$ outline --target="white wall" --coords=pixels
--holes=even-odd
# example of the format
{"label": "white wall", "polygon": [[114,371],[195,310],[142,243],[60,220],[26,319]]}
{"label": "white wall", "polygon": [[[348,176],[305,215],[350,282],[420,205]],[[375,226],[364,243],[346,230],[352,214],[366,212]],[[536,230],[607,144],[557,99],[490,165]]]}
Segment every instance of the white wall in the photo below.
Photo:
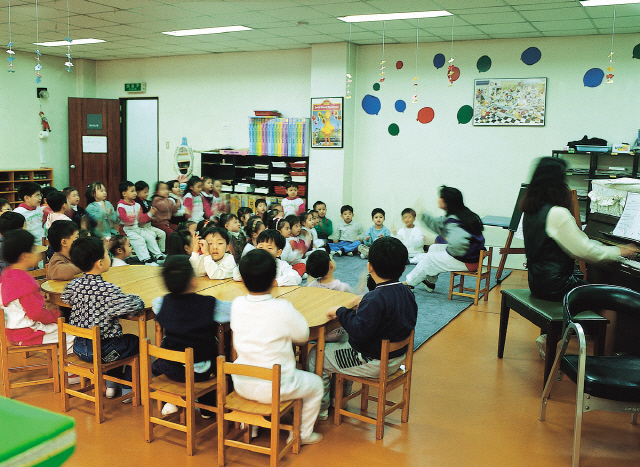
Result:
{"label": "white wall", "polygon": [[[562,149],[568,141],[581,139],[583,135],[596,136],[615,142],[629,142],[634,140],[640,127],[640,60],[631,59],[632,49],[638,42],[638,35],[616,35],[614,83],[593,88],[583,86],[583,74],[592,67],[607,68],[611,36],[599,36],[455,42],[453,48],[454,64],[460,68],[462,76],[449,88],[446,65],[437,71],[433,64],[434,54],[441,53],[450,58],[450,44],[420,44],[418,62],[419,104],[411,104],[412,82],[415,72],[415,45],[387,45],[385,49],[386,69],[384,86],[376,93],[371,87],[379,79],[379,66],[382,51],[380,46],[359,47],[356,82],[358,105],[356,112],[356,147],[354,157],[353,200],[360,221],[367,223],[371,208],[381,207],[388,212],[387,218],[400,226],[399,214],[403,207],[421,205],[436,214],[437,188],[443,184],[454,186],[464,192],[466,204],[481,216],[488,214],[510,216],[520,184],[528,180],[532,160],[542,156],[550,156],[553,149]],[[547,77],[546,123],[545,127],[475,127],[470,123],[463,125],[457,123],[457,111],[463,105],[473,105],[473,79]],[[382,109],[376,117],[362,111],[361,102],[365,94],[376,95],[382,102]],[[520,60],[521,52],[532,45],[538,47],[542,53],[541,61],[529,67]],[[416,121],[417,111],[426,105],[435,110],[435,120],[425,125]],[[483,74],[477,71],[476,62],[484,54],[492,59],[491,69]],[[407,101],[407,110],[401,115],[393,109],[396,98]],[[395,137],[389,135],[387,128],[390,123],[398,123],[401,132]],[[395,64],[399,59],[405,63],[401,70],[396,70]]]}
{"label": "white wall", "polygon": [[[237,148],[248,147],[248,116],[253,115],[253,110],[278,110],[286,117],[303,117],[309,115],[310,49],[284,51],[195,55],[148,59],[107,61],[97,63],[97,98],[113,98],[128,97],[123,88],[125,82],[147,82],[146,94],[134,94],[135,97],[158,97],[159,112],[160,178],[170,179],[176,176],[173,160],[175,148],[181,143],[183,135],[187,137],[189,145],[196,151],[205,151],[229,146]],[[199,154],[195,154],[196,162],[194,173],[200,173]],[[229,129],[223,130],[222,123],[229,123]],[[166,142],[170,143],[170,149],[166,149]]]}
{"label": "white wall", "polygon": [[[41,71],[42,79],[40,84],[35,83],[35,53],[16,52],[14,66],[15,73],[6,72],[6,62],[3,57],[0,73],[0,168],[5,169],[23,168],[28,169],[40,167],[40,142],[38,135],[42,128],[39,113],[42,109],[52,130],[45,144],[45,165],[54,169],[54,185],[61,190],[68,185],[68,111],[67,98],[76,96],[76,74],[66,72],[64,65],[65,58],[42,55],[41,60],[43,67]],[[36,91],[37,87],[46,87],[50,95],[49,99],[38,99]]]}

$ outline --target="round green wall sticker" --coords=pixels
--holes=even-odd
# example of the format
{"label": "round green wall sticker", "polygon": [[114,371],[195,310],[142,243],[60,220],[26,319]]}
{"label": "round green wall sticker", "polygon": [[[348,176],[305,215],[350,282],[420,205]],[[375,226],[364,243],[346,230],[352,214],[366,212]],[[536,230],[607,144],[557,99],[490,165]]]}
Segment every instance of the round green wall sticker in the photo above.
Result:
{"label": "round green wall sticker", "polygon": [[491,67],[492,62],[489,56],[485,55],[481,57],[480,57],[477,62],[477,68],[480,72],[484,72],[488,71]]}
{"label": "round green wall sticker", "polygon": [[389,125],[388,130],[389,134],[393,136],[397,136],[399,133],[399,128],[397,124],[393,123]]}
{"label": "round green wall sticker", "polygon": [[380,84],[378,83],[374,83],[373,85],[373,89],[374,91],[378,91],[380,88]]}
{"label": "round green wall sticker", "polygon": [[472,118],[473,114],[473,110],[471,106],[467,105],[465,105],[460,108],[457,114],[457,119],[460,124],[465,124],[469,122]]}

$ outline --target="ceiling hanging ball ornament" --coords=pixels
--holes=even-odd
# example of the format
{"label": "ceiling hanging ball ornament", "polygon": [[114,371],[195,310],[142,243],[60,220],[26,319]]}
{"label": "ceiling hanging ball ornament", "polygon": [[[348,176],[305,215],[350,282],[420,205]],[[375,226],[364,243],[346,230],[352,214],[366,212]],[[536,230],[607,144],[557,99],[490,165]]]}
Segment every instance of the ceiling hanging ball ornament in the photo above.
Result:
{"label": "ceiling hanging ball ornament", "polygon": [[426,124],[431,122],[434,118],[434,111],[432,108],[428,107],[422,107],[418,112],[417,117],[417,121],[423,124]]}
{"label": "ceiling hanging ball ornament", "polygon": [[521,61],[527,65],[532,65],[538,62],[541,58],[541,51],[536,47],[530,47],[521,53]]}
{"label": "ceiling hanging ball ornament", "polygon": [[457,120],[459,124],[465,124],[472,120],[473,113],[473,109],[470,105],[461,106],[457,113]]}
{"label": "ceiling hanging ball ornament", "polygon": [[380,83],[377,82],[373,84],[373,90],[375,91],[379,91],[380,89]]}
{"label": "ceiling hanging ball ornament", "polygon": [[445,64],[446,58],[443,53],[439,53],[434,56],[433,63],[435,68],[438,69],[442,68]]}
{"label": "ceiling hanging ball ornament", "polygon": [[399,127],[397,124],[393,123],[389,125],[388,130],[389,134],[393,136],[397,136],[399,133]]}
{"label": "ceiling hanging ball ornament", "polygon": [[477,64],[477,68],[479,72],[484,72],[488,71],[491,67],[492,63],[491,58],[486,55],[484,55],[478,59]]}
{"label": "ceiling hanging ball ornament", "polygon": [[368,94],[363,97],[362,103],[362,107],[365,112],[370,115],[376,115],[380,112],[381,106],[380,100],[376,97],[372,95]]}
{"label": "ceiling hanging ball ornament", "polygon": [[401,61],[397,61],[396,64],[396,69],[400,70],[401,69],[403,68],[403,62]]}

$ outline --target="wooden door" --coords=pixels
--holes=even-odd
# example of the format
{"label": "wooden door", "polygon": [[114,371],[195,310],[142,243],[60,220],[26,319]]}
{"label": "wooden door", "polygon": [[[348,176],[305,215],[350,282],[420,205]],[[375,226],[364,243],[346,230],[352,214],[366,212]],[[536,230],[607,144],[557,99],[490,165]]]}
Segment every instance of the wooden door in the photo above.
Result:
{"label": "wooden door", "polygon": [[[121,197],[118,191],[118,185],[123,179],[123,167],[121,145],[121,134],[120,101],[115,99],[68,98],[69,156],[69,175],[70,185],[76,187],[79,191],[82,207],[87,205],[84,194],[88,185],[95,181],[100,181],[106,186],[108,194],[108,200],[115,206]],[[106,152],[83,152],[89,148],[83,145],[83,136],[96,137],[106,137]]]}

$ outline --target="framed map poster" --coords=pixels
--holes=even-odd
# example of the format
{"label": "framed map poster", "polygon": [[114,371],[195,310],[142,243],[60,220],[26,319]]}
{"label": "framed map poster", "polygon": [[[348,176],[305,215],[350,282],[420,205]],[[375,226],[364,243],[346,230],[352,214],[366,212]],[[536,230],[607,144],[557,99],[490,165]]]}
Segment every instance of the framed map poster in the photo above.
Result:
{"label": "framed map poster", "polygon": [[334,98],[311,98],[311,148],[343,148],[343,97],[336,97]]}
{"label": "framed map poster", "polygon": [[473,126],[545,126],[546,91],[547,78],[525,78],[517,79],[478,79],[474,81],[474,105]]}

